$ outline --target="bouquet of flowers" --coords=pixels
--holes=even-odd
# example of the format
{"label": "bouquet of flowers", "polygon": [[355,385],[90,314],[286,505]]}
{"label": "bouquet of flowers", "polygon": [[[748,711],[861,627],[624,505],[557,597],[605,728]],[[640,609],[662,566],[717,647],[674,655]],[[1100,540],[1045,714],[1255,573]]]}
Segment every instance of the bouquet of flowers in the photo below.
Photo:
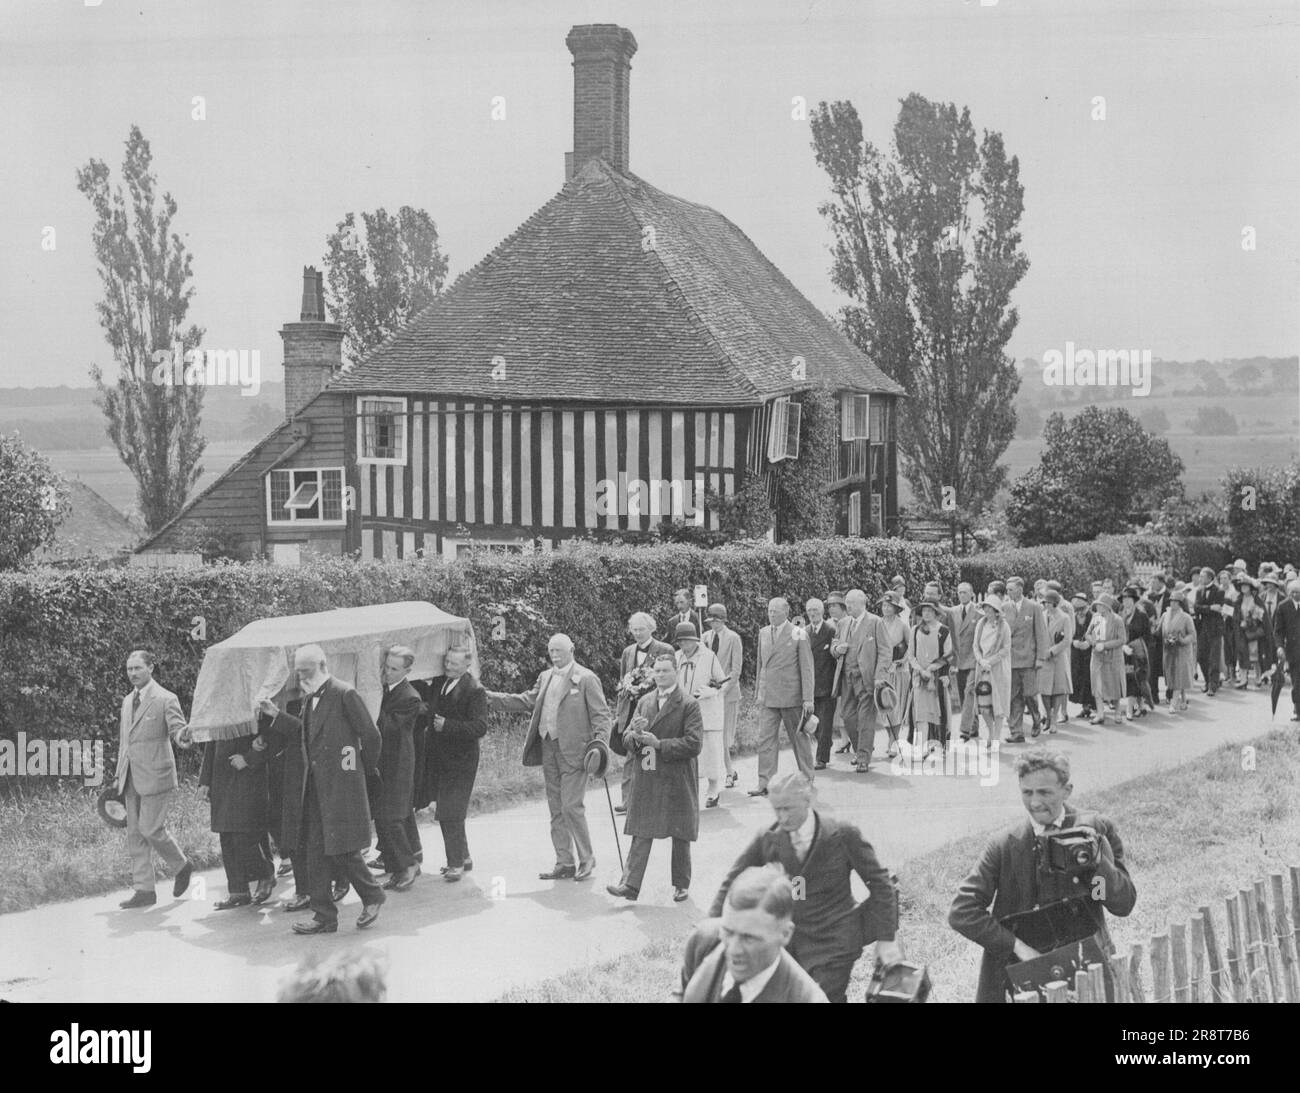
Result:
{"label": "bouquet of flowers", "polygon": [[652,665],[647,659],[647,663],[625,674],[617,685],[617,693],[620,698],[629,698],[634,706],[639,699],[655,688]]}

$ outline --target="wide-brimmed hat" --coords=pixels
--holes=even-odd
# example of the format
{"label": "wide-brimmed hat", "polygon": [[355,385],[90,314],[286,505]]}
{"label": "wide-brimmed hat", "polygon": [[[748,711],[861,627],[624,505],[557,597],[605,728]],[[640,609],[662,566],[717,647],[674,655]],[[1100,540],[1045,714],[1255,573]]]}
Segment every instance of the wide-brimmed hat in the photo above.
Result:
{"label": "wide-brimmed hat", "polygon": [[103,788],[98,796],[96,805],[98,814],[105,824],[111,827],[120,828],[127,828],[126,807],[114,784]]}
{"label": "wide-brimmed hat", "polygon": [[842,606],[847,606],[845,595],[842,591],[832,591],[827,598],[825,602],[827,606],[834,604],[838,604]]}
{"label": "wide-brimmed hat", "polygon": [[875,703],[878,709],[889,712],[897,707],[897,692],[891,683],[887,681],[882,681],[875,686]]}
{"label": "wide-brimmed hat", "polygon": [[1247,586],[1254,590],[1258,590],[1260,586],[1260,582],[1245,572],[1236,574],[1232,578],[1232,583],[1238,587]]}
{"label": "wide-brimmed hat", "polygon": [[922,598],[915,606],[918,613],[924,608],[928,607],[932,609],[938,617],[943,613],[944,606],[938,598],[934,596],[928,596]]}
{"label": "wide-brimmed hat", "polygon": [[707,608],[706,615],[708,619],[718,619],[723,621],[727,621],[727,611],[724,605],[720,603],[713,603]]}
{"label": "wide-brimmed hat", "polygon": [[1232,567],[1234,569],[1245,570],[1248,568],[1245,560],[1240,558],[1235,560]]}
{"label": "wide-brimmed hat", "polygon": [[1043,599],[1054,606],[1060,603],[1062,598],[1059,591],[1050,587],[1043,592]]}
{"label": "wide-brimmed hat", "polygon": [[1260,578],[1260,585],[1269,584],[1274,585],[1281,589],[1285,590],[1285,581],[1277,576],[1275,572],[1272,572]]}
{"label": "wide-brimmed hat", "polygon": [[699,634],[694,623],[687,621],[683,621],[676,624],[674,635],[674,643],[677,644],[686,639],[699,641]]}
{"label": "wide-brimmed hat", "polygon": [[1127,597],[1131,598],[1136,602],[1142,598],[1143,592],[1140,588],[1131,585],[1124,588],[1120,594],[1120,598]]}
{"label": "wide-brimmed hat", "polygon": [[1086,604],[1088,603],[1088,593],[1081,591],[1077,591],[1070,596],[1071,601],[1078,600]]}
{"label": "wide-brimmed hat", "polygon": [[980,608],[992,607],[1000,613],[1004,604],[1002,597],[995,593],[988,595],[980,604]]}
{"label": "wide-brimmed hat", "polygon": [[903,598],[901,594],[891,590],[886,592],[880,597],[879,604],[883,606],[886,603],[893,604],[900,612],[903,607]]}
{"label": "wide-brimmed hat", "polygon": [[1177,602],[1185,606],[1187,601],[1186,593],[1182,590],[1174,590],[1169,597],[1170,602]]}
{"label": "wide-brimmed hat", "polygon": [[1093,601],[1092,606],[1103,605],[1114,611],[1118,609],[1118,602],[1114,596],[1103,592]]}
{"label": "wide-brimmed hat", "polygon": [[605,777],[610,763],[610,748],[602,738],[595,738],[586,747],[583,758],[583,764],[587,773],[599,778]]}

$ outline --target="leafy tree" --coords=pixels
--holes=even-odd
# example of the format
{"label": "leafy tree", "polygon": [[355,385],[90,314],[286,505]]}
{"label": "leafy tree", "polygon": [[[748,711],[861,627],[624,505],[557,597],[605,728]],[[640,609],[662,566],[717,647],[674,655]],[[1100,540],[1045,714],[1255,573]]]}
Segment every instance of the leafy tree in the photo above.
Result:
{"label": "leafy tree", "polygon": [[998,464],[1016,428],[1013,403],[1020,383],[1014,362],[1004,350],[1019,320],[1009,298],[1028,268],[1018,228],[1024,202],[1017,157],[1007,157],[1000,133],[986,130],[978,141],[968,112],[912,94],[902,101],[888,156],[864,139],[858,112],[850,102],[820,103],[811,120],[816,161],[828,174],[834,199],[819,206],[834,235],[832,282],[853,301],[840,312],[845,333],[912,397],[901,401],[900,451],[906,475],[919,501],[938,507],[945,486],[955,486],[959,505],[971,509],[990,499],[1005,481],[1007,468]]}
{"label": "leafy tree", "polygon": [[349,212],[328,238],[325,258],[327,299],[331,315],[345,330],[344,348],[349,363],[357,363],[433,301],[443,288],[449,262],[441,250],[436,224],[427,212],[403,205],[395,218],[381,208],[372,213],[363,212],[364,236],[358,234],[354,214]]}
{"label": "leafy tree", "polygon": [[1142,411],[1139,417],[1139,422],[1146,431],[1155,434],[1163,434],[1169,431],[1170,423],[1166,414],[1159,406],[1151,406]]}
{"label": "leafy tree", "polygon": [[1168,497],[1181,497],[1183,465],[1164,439],[1151,436],[1126,409],[1088,406],[1067,421],[1061,413],[1050,414],[1044,430],[1044,447],[1039,465],[1014,481],[1006,515],[1022,546],[1085,541],[1102,534],[1126,531],[1130,512],[1155,509]]}
{"label": "leafy tree", "polygon": [[1271,383],[1281,391],[1291,393],[1300,383],[1300,362],[1294,357],[1275,359],[1270,366]]}
{"label": "leafy tree", "polygon": [[1237,435],[1238,424],[1233,414],[1221,405],[1199,407],[1194,417],[1189,420],[1189,428],[1194,435],[1208,436]]}
{"label": "leafy tree", "polygon": [[1231,468],[1223,481],[1227,503],[1226,513],[1232,551],[1253,566],[1266,560],[1282,564],[1294,557],[1300,518],[1300,458],[1283,467]]}
{"label": "leafy tree", "polygon": [[1258,385],[1263,379],[1263,373],[1257,366],[1251,363],[1245,363],[1234,369],[1231,375],[1234,386],[1243,391],[1249,391]]}
{"label": "leafy tree", "polygon": [[131,126],[121,172],[131,199],[129,208],[121,186],[110,188],[110,171],[103,161],[92,159],[77,172],[77,189],[90,200],[95,216],[92,241],[105,296],[96,309],[118,367],[115,383],[107,386],[98,365],[91,369],[110,439],[137,482],[138,504],[147,529],[154,532],[179,512],[203,469],[199,461],[207,441],[199,434],[204,390],[202,384],[155,382],[157,353],[176,350],[181,356],[198,347],[204,331],[195,325],[182,329],[194,290],[190,284],[192,255],[171,227],[178,206],[170,193],[163,193],[159,208],[149,143],[135,125]]}
{"label": "leafy tree", "polygon": [[1203,395],[1217,397],[1229,394],[1228,384],[1215,366],[1209,363],[1201,363],[1196,368],[1196,374],[1199,380],[1195,393]]}
{"label": "leafy tree", "polygon": [[52,470],[48,461],[16,435],[0,435],[0,570],[15,569],[37,551],[49,545],[53,540],[58,526],[68,515],[71,509],[66,482]]}

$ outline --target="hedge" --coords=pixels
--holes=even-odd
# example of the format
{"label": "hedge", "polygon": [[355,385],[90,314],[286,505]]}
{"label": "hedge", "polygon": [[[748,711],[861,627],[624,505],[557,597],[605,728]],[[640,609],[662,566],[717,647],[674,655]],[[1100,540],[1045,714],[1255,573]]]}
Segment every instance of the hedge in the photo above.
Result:
{"label": "hedge", "polygon": [[961,579],[970,583],[981,594],[992,580],[1018,574],[1030,585],[1039,578],[1060,580],[1067,594],[1090,587],[1090,582],[1110,577],[1118,589],[1136,572],[1137,563],[1154,563],[1165,569],[1171,580],[1186,579],[1192,569],[1208,565],[1216,570],[1228,564],[1230,557],[1227,543],[1221,539],[1202,537],[1181,538],[1155,535],[1129,535],[1125,536],[1103,536],[1091,541],[1070,544],[1003,549],[970,555],[960,559]]}
{"label": "hedge", "polygon": [[96,569],[37,569],[0,576],[0,735],[99,736],[115,751],[118,709],[127,687],[123,666],[128,650],[148,646],[158,657],[157,678],[189,708],[204,649],[258,618],[412,599],[426,600],[473,621],[479,641],[484,684],[494,689],[523,690],[545,664],[548,637],[559,630],[573,637],[579,660],[598,672],[611,696],[628,615],[646,609],[663,624],[670,612],[673,588],[707,583],[711,600],[724,603],[746,649],[746,674],[752,677],[755,640],[770,597],[783,594],[794,602],[855,586],[877,595],[898,572],[916,589],[932,578],[951,588],[957,581],[957,561],[937,547],[892,539],[834,538],[787,545],[729,546],[710,551],[677,543],[650,547],[604,547],[586,544],[551,553],[504,555],[477,551],[457,561],[360,562],[347,559],[314,559],[295,569],[260,563],[225,563],[194,570]]}

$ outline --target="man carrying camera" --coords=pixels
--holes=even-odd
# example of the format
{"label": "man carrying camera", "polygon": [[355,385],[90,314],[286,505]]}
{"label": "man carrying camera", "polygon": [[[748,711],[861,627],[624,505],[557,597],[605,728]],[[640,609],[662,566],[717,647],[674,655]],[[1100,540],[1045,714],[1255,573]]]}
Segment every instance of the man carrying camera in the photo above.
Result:
{"label": "man carrying camera", "polygon": [[1037,748],[1016,760],[1016,772],[1028,818],[990,840],[971,875],[961,885],[949,912],[949,926],[984,949],[976,1002],[998,1003],[1007,1001],[1007,966],[1044,955],[1019,938],[1005,922],[1011,916],[1069,902],[1082,907],[1105,950],[1111,949],[1103,908],[1122,918],[1132,912],[1137,892],[1125,865],[1123,847],[1115,825],[1096,813],[1083,813],[1067,804],[1072,791],[1068,756]]}

